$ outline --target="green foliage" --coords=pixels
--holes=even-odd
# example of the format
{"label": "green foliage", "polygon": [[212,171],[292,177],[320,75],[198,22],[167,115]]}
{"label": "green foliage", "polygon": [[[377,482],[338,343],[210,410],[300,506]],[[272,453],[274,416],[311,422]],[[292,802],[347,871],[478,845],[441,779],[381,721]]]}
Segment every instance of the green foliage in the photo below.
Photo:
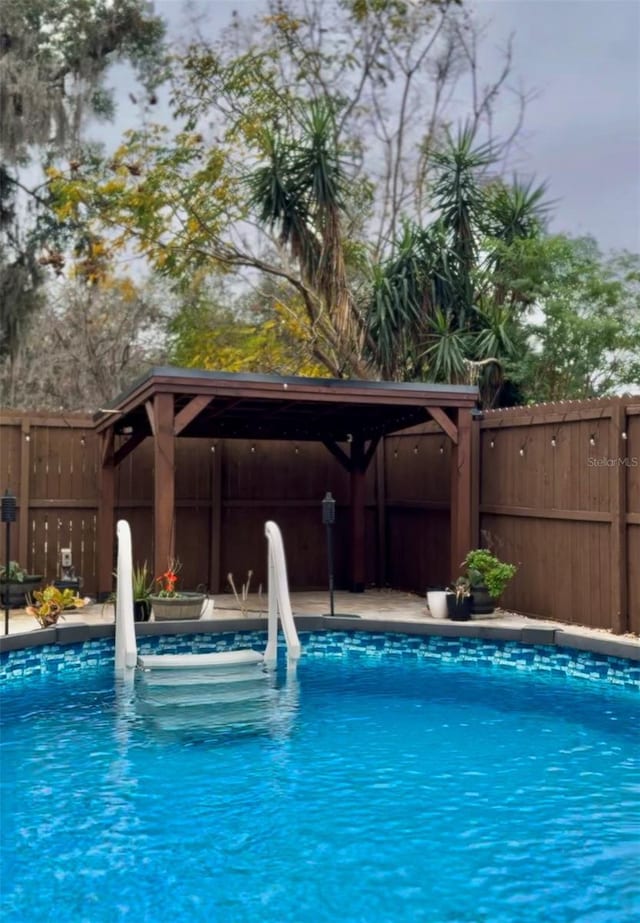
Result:
{"label": "green foliage", "polygon": [[[252,268],[287,283],[279,298],[286,336],[292,328],[301,333],[304,354],[336,376],[455,379],[469,378],[468,359],[489,342],[473,339],[484,324],[473,308],[482,191],[476,175],[488,166],[491,150],[475,138],[493,102],[481,105],[472,124],[443,146],[436,143],[442,129],[438,102],[454,76],[447,63],[429,71],[429,65],[467,47],[455,5],[430,0],[348,3],[329,0],[306,6],[283,0],[252,23],[251,42],[245,42],[239,15],[219,43],[194,43],[174,66],[173,112],[184,121],[184,130],[173,138],[157,126],[129,135],[113,157],[74,174],[50,173],[59,216],[84,223],[97,238],[115,226],[120,232],[111,245],[136,249],[173,280]],[[176,351],[187,364],[198,364],[203,353],[219,356],[230,331],[225,323],[221,329],[206,328],[219,342],[199,349],[193,337],[188,350],[183,326]],[[415,215],[435,202],[443,217],[437,226],[426,230],[403,221],[403,214]],[[242,331],[249,368],[264,351],[259,331],[251,325]],[[418,92],[417,81],[436,72],[437,92]],[[375,138],[383,141],[382,157],[365,155]],[[409,163],[419,150],[417,181],[411,186]],[[452,339],[438,349],[442,317]],[[246,227],[258,228],[261,236],[248,242]],[[434,191],[427,187],[426,176],[437,170]],[[272,329],[279,338],[284,330],[278,321]],[[202,126],[210,125],[210,138],[203,137]],[[328,38],[325,22],[334,24]]]}
{"label": "green foliage", "polygon": [[0,581],[23,583],[25,578],[26,574],[17,561],[9,561],[8,571],[6,565],[0,566]]}
{"label": "green foliage", "polygon": [[[627,283],[590,272],[569,241],[545,236],[547,202],[544,186],[494,178],[500,149],[483,135],[498,88],[479,101],[472,119],[455,133],[436,104],[429,118],[419,118],[432,88],[437,99],[454,78],[444,64],[457,54],[477,74],[464,27],[474,27],[451,3],[390,0],[322,0],[310,5],[283,0],[255,19],[247,41],[238,15],[219,43],[196,42],[174,62],[173,113],[184,122],[177,133],[156,125],[129,134],[109,158],[94,158],[74,169],[50,168],[50,186],[59,220],[77,223],[84,235],[76,258],[93,282],[96,247],[113,254],[134,249],[181,289],[183,303],[171,325],[173,362],[187,366],[311,373],[320,368],[335,376],[479,384],[484,405],[493,406],[509,377],[510,394],[580,396],[634,375],[635,328]],[[243,312],[237,292],[214,301],[194,303],[186,293],[191,285],[231,277],[259,291],[254,312]]]}
{"label": "green foliage", "polygon": [[147,86],[151,88],[161,77],[161,45],[164,29],[161,20],[153,16],[147,4],[140,0],[4,0],[1,17],[3,37],[3,52],[0,61],[0,149],[9,162],[20,162],[28,159],[31,145],[59,150],[78,140],[78,131],[87,107],[97,107],[98,115],[110,115],[112,94],[101,84],[105,73],[114,60],[123,59],[131,61]]}
{"label": "green foliage", "polygon": [[640,257],[628,253],[604,259],[593,240],[558,236],[543,239],[524,249],[522,286],[534,294],[535,314],[522,326],[527,346],[518,362],[513,364],[513,373],[530,402],[597,397],[640,386]]}
{"label": "green foliage", "polygon": [[147,560],[141,565],[135,566],[132,571],[133,591],[133,597],[134,601],[148,600],[152,593],[155,581],[154,581],[148,568]]}
{"label": "green foliage", "polygon": [[37,619],[43,629],[55,625],[60,617],[65,618],[62,614],[65,610],[74,610],[86,606],[90,601],[88,597],[80,598],[72,589],[68,588],[61,590],[53,585],[49,585],[40,590],[34,590],[33,599],[26,608],[26,612]]}
{"label": "green foliage", "polygon": [[144,0],[5,0],[0,13],[2,44],[0,59],[0,297],[3,307],[0,323],[0,356],[11,366],[15,361],[19,344],[24,340],[31,319],[36,316],[43,303],[40,290],[46,276],[46,267],[61,275],[65,260],[63,249],[69,242],[68,218],[53,214],[46,184],[38,181],[27,185],[21,170],[35,161],[49,167],[57,157],[68,157],[69,169],[75,172],[90,154],[83,143],[84,128],[89,117],[110,118],[114,112],[113,92],[104,84],[108,68],[119,59],[130,62],[153,100],[153,88],[163,76],[164,60],[162,42],[164,26]]}
{"label": "green foliage", "polygon": [[466,568],[469,581],[472,587],[481,584],[486,586],[490,596],[495,599],[499,598],[517,571],[516,566],[501,561],[486,549],[477,549],[469,552],[462,565]]}
{"label": "green foliage", "polygon": [[452,588],[456,596],[456,602],[461,603],[464,599],[470,597],[472,588],[470,582],[467,577],[459,576],[455,581]]}
{"label": "green foliage", "polygon": [[306,338],[302,305],[290,298],[285,305],[278,287],[273,285],[263,285],[247,299],[225,294],[219,283],[215,294],[210,291],[211,286],[194,286],[180,293],[181,304],[169,323],[170,343],[169,361],[181,367],[190,367],[234,372],[248,371],[321,376],[327,373],[313,357],[311,347]]}

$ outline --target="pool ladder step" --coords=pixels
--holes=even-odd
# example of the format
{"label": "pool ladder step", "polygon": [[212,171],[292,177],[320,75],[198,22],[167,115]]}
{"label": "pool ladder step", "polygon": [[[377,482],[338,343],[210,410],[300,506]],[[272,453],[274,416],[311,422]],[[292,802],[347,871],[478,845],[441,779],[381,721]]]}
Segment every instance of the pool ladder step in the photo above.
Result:
{"label": "pool ladder step", "polygon": [[277,691],[269,680],[269,674],[255,666],[228,672],[223,678],[218,671],[188,670],[177,673],[162,670],[142,674],[136,687],[136,707],[139,714],[161,730],[173,730],[218,729],[230,727],[259,727],[270,717],[277,702]]}
{"label": "pool ladder step", "polygon": [[[251,649],[240,649],[242,650],[197,654],[170,654],[144,655],[138,656],[137,666],[144,671],[177,671],[197,669],[207,669],[213,676],[213,671],[218,670],[222,673],[234,671],[239,667],[256,666],[263,665],[265,661],[264,654],[258,652]],[[251,678],[249,671],[246,678]],[[175,677],[172,682],[176,681]]]}

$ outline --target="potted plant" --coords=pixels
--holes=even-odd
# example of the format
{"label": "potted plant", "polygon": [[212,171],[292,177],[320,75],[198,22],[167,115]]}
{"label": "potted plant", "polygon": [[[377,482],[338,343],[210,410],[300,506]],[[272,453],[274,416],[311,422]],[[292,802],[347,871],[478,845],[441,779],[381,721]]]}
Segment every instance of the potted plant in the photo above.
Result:
{"label": "potted plant", "polygon": [[181,566],[179,561],[175,560],[169,562],[168,570],[154,580],[160,589],[149,597],[152,605],[155,621],[186,620],[200,619],[206,597],[204,593],[182,591],[178,591],[176,587]]}
{"label": "potted plant", "polygon": [[472,610],[474,614],[491,614],[494,610],[494,601],[499,598],[517,571],[516,566],[501,561],[487,549],[475,549],[468,553],[463,564],[467,572],[467,577],[472,587]]}
{"label": "potted plant", "polygon": [[35,590],[26,609],[27,613],[34,616],[43,628],[48,628],[57,623],[59,618],[64,618],[62,612],[82,608],[90,602],[89,597],[81,598],[71,589],[67,588],[62,590],[53,585],[49,585],[40,590]]}
{"label": "potted plant", "polygon": [[0,566],[0,572],[1,602],[2,606],[6,606],[8,593],[8,605],[13,608],[24,606],[30,593],[34,591],[43,580],[42,575],[29,574],[15,561],[10,561],[8,571],[6,565]]}
{"label": "potted plant", "polygon": [[151,579],[146,560],[143,565],[134,567],[132,575],[133,581],[133,593],[134,615],[135,621],[149,621],[151,613],[151,597],[154,581]]}
{"label": "potted plant", "polygon": [[427,606],[432,617],[439,619],[446,619],[448,615],[447,604],[446,599],[447,591],[443,589],[431,588],[427,590]]}
{"label": "potted plant", "polygon": [[461,576],[456,579],[451,591],[447,592],[447,605],[448,615],[451,620],[464,621],[471,619],[471,586],[468,578]]}

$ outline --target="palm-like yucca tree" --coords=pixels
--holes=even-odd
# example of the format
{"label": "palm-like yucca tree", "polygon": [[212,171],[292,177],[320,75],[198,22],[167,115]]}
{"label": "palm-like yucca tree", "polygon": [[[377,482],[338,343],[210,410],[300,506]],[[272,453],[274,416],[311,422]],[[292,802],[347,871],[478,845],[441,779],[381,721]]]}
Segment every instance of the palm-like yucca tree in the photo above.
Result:
{"label": "palm-like yucca tree", "polygon": [[264,163],[249,175],[250,204],[260,223],[274,233],[299,267],[301,279],[319,301],[324,334],[328,337],[344,374],[398,380],[471,381],[484,376],[495,387],[501,360],[515,351],[514,314],[497,282],[500,259],[491,249],[491,241],[505,248],[517,239],[539,233],[545,188],[484,182],[493,158],[489,145],[475,145],[473,132],[466,126],[455,137],[448,135],[445,147],[433,155],[436,174],[433,196],[437,218],[425,229],[405,221],[390,258],[370,266],[369,299],[363,311],[351,289],[345,254],[344,218],[349,197],[347,169],[339,154],[333,105],[324,98],[305,103],[298,122],[284,130],[265,132],[263,139]]}
{"label": "palm-like yucca tree", "polygon": [[490,403],[500,385],[503,361],[513,355],[518,347],[517,325],[520,313],[513,306],[518,297],[513,284],[507,286],[500,255],[517,240],[537,236],[543,227],[545,187],[515,182],[513,186],[484,180],[493,161],[490,145],[475,146],[473,134],[466,126],[454,137],[448,134],[446,146],[432,156],[437,173],[432,193],[439,217],[426,229],[406,226],[393,254],[374,274],[369,327],[380,367],[391,377],[480,384],[484,403]]}
{"label": "palm-like yucca tree", "polygon": [[349,286],[344,250],[343,215],[346,208],[348,177],[337,144],[334,107],[326,98],[304,103],[298,125],[278,132],[264,132],[263,147],[266,161],[249,176],[249,205],[256,212],[259,222],[277,234],[280,244],[286,247],[299,268],[302,281],[313,291],[330,326],[329,335],[342,356],[346,372],[353,371],[345,357],[351,357],[356,365],[361,357],[364,329]]}
{"label": "palm-like yucca tree", "polygon": [[453,302],[450,307],[456,312],[459,327],[467,326],[469,313],[474,302],[473,272],[478,260],[478,236],[483,213],[486,208],[486,200],[480,179],[483,172],[496,160],[489,144],[474,146],[474,131],[467,125],[460,129],[456,138],[448,134],[446,147],[432,154],[432,160],[437,172],[437,177],[433,187],[433,199],[446,235],[454,285],[452,292]]}

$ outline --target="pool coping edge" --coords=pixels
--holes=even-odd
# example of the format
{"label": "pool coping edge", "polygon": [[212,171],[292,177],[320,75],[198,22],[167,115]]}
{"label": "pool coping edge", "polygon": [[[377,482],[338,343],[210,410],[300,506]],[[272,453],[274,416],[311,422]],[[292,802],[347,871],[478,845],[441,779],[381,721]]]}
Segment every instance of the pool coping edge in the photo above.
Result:
{"label": "pool coping edge", "polygon": [[[356,631],[456,638],[475,638],[488,641],[515,641],[525,645],[546,645],[572,649],[634,661],[640,661],[640,646],[636,641],[623,638],[601,637],[585,634],[573,628],[560,627],[523,626],[519,627],[481,624],[474,622],[459,622],[428,620],[424,622],[313,615],[295,615],[295,622],[299,631]],[[100,624],[76,623],[0,637],[0,655],[18,650],[54,645],[63,646],[115,636],[114,623]],[[141,638],[164,635],[215,634],[243,631],[260,631],[266,629],[266,617],[242,617],[236,618],[136,623],[136,636]]]}

